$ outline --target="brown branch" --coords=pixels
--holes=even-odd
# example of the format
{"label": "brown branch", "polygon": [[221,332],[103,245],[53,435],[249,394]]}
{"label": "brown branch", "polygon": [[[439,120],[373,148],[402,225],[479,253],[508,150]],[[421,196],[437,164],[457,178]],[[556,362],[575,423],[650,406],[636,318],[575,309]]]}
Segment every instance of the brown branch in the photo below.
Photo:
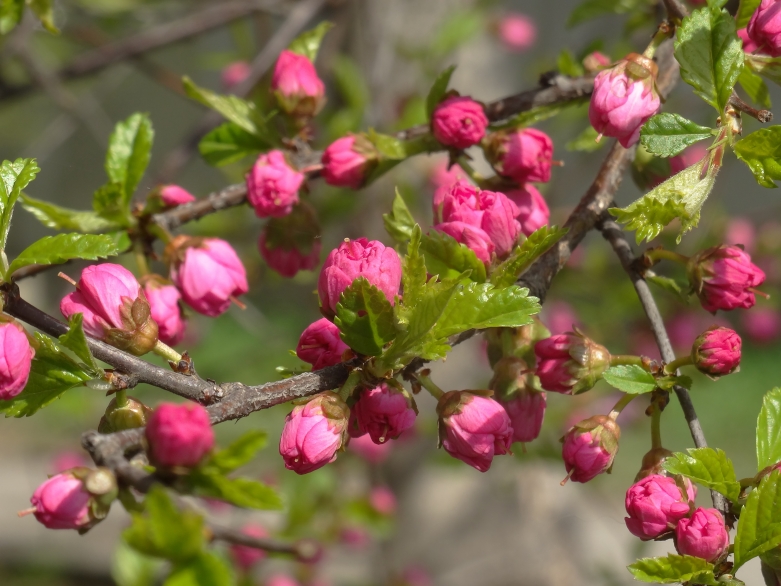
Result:
{"label": "brown branch", "polygon": [[759,110],[746,103],[733,91],[733,92],[729,100],[729,104],[739,111],[745,113],[759,121],[761,123],[765,123],[770,122],[773,118],[773,114],[770,110],[764,109]]}

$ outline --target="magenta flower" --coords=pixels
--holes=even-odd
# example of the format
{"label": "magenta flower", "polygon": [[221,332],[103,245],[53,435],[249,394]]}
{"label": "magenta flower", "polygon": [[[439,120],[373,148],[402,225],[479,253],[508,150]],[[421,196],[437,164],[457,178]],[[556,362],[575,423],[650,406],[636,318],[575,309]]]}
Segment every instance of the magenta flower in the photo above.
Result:
{"label": "magenta flower", "polygon": [[712,377],[717,377],[729,374],[736,371],[739,367],[741,358],[741,348],[742,342],[740,337],[733,329],[722,327],[713,327],[702,334],[696,339],[692,347],[691,356],[693,363],[698,370]]}
{"label": "magenta flower", "polygon": [[351,134],[340,138],[329,145],[322,154],[323,176],[327,183],[334,186],[358,189],[363,186],[369,173],[377,162],[378,154],[373,144],[363,136]]}
{"label": "magenta flower", "polygon": [[577,394],[591,389],[602,374],[609,367],[610,355],[607,349],[579,333],[565,333],[538,341],[534,348],[537,359],[536,374],[539,378],[542,387],[546,390],[566,394]]}
{"label": "magenta flower", "polygon": [[699,298],[704,309],[713,313],[720,309],[726,311],[738,308],[751,308],[755,303],[755,289],[765,281],[765,273],[751,261],[751,257],[739,247],[720,245],[702,251],[690,258],[687,271],[692,288]]}
{"label": "magenta flower", "polygon": [[464,149],[479,143],[485,135],[485,131],[488,125],[488,121],[481,104],[465,96],[452,96],[442,101],[433,111],[431,122],[431,127],[434,137],[443,145],[457,149]]}
{"label": "magenta flower", "polygon": [[20,394],[27,384],[35,351],[31,346],[28,338],[23,327],[14,321],[0,323],[0,365],[0,400],[8,400]]}
{"label": "magenta flower", "polygon": [[312,364],[312,370],[316,370],[341,363],[343,354],[350,348],[340,339],[339,328],[326,318],[321,318],[308,326],[301,335],[296,350],[297,356],[302,360]]}
{"label": "magenta flower", "polygon": [[[230,547],[230,552],[237,566],[245,572],[249,571],[255,564],[263,560],[267,557],[266,551],[253,547],[245,546],[233,543]],[[261,526],[256,524],[247,524],[240,530],[244,534],[256,538],[266,538],[269,536],[267,531]]]}
{"label": "magenta flower", "polygon": [[553,143],[549,136],[542,131],[532,128],[523,128],[510,131],[502,131],[494,133],[489,136],[485,150],[487,158],[498,174],[512,179],[522,184],[526,182],[549,182],[551,175],[551,168],[553,160]]}
{"label": "magenta flower", "polygon": [[738,30],[737,33],[738,37],[742,40],[743,44],[743,51],[746,53],[755,53],[759,52],[757,45],[750,37],[746,27]]}
{"label": "magenta flower", "polygon": [[183,188],[177,185],[165,185],[160,188],[159,194],[164,205],[168,207],[172,207],[189,203],[196,201],[196,199],[193,195]]}
{"label": "magenta flower", "polygon": [[403,432],[414,425],[417,413],[415,404],[411,396],[405,391],[381,382],[380,386],[370,389],[363,389],[352,409],[352,413],[355,417],[359,436],[368,433],[374,443],[385,443],[389,438],[395,439]]}
{"label": "magenta flower", "polygon": [[776,0],[763,0],[752,16],[746,29],[748,36],[754,43],[755,47],[743,47],[746,52],[757,52],[776,57],[781,56],[781,4]]}
{"label": "magenta flower", "polygon": [[506,192],[506,196],[516,205],[518,212],[516,218],[520,225],[522,233],[526,236],[530,235],[541,227],[549,224],[550,216],[550,210],[544,198],[534,186],[529,184],[525,184],[516,189],[510,190]]}
{"label": "magenta flower", "polygon": [[181,295],[178,289],[158,275],[155,275],[144,279],[144,292],[149,303],[152,317],[158,324],[159,339],[167,345],[176,345],[182,340],[185,330],[185,323],[179,303],[181,299]]}
{"label": "magenta flower", "polygon": [[547,403],[546,394],[529,388],[524,388],[507,398],[498,400],[509,416],[513,431],[513,442],[531,442],[539,436],[541,430]]}
{"label": "magenta flower", "polygon": [[310,249],[306,251],[295,247],[287,248],[281,245],[274,248],[270,248],[266,229],[264,230],[259,239],[258,245],[261,255],[270,268],[274,270],[284,277],[291,278],[302,270],[314,270],[319,261],[322,244],[320,239],[312,241]]}
{"label": "magenta flower", "polygon": [[697,493],[696,489],[688,479],[683,479],[688,493],[684,495],[673,478],[657,474],[653,474],[641,479],[629,488],[626,494],[625,505],[628,516],[625,520],[627,527],[632,534],[643,540],[649,540],[654,539],[667,532],[673,530],[678,522],[689,514],[690,508],[689,502],[694,502]]}
{"label": "magenta flower", "polygon": [[729,550],[729,535],[722,516],[718,510],[712,509],[697,508],[691,518],[684,518],[679,521],[676,530],[676,544],[679,553],[704,559],[709,562],[713,562],[721,557]]}
{"label": "magenta flower", "polygon": [[563,446],[562,453],[569,479],[575,482],[585,483],[611,468],[619,446],[620,428],[610,416],[598,415],[582,421],[569,429],[562,439]]}
{"label": "magenta flower", "polygon": [[498,24],[498,34],[505,47],[513,51],[523,51],[533,46],[537,36],[537,31],[534,22],[526,15],[519,13],[510,13],[501,18]]}
{"label": "magenta flower", "polygon": [[480,228],[467,223],[459,221],[442,223],[435,225],[434,230],[444,233],[450,236],[460,243],[471,249],[476,255],[479,260],[486,264],[490,264],[495,248],[494,244],[486,232]]}
{"label": "magenta flower", "polygon": [[304,174],[297,171],[289,165],[283,152],[279,150],[273,150],[259,156],[246,178],[247,188],[247,199],[254,208],[257,216],[262,218],[269,217],[282,217],[288,215],[299,200],[298,192],[305,178]]}
{"label": "magenta flower", "polygon": [[149,448],[150,461],[162,467],[196,467],[214,446],[214,433],[210,423],[209,415],[205,408],[198,404],[192,403],[182,404],[164,403],[156,408],[148,420],[145,432]]}
{"label": "magenta flower", "polygon": [[433,203],[434,209],[440,208],[445,196],[450,190],[454,184],[461,180],[469,181],[468,177],[461,167],[457,163],[448,168],[448,164],[445,160],[437,163],[431,173],[429,178],[431,185],[434,190]]}
{"label": "magenta flower", "polygon": [[92,496],[86,490],[81,479],[77,478],[68,471],[51,477],[37,488],[31,498],[31,503],[35,508],[34,515],[39,522],[50,529],[85,529],[91,524],[90,507]]}
{"label": "magenta flower", "polygon": [[270,88],[274,94],[281,109],[288,114],[298,117],[311,117],[318,113],[325,102],[325,86],[318,76],[313,64],[306,56],[297,54],[289,50],[284,50],[280,55],[273,72]]}

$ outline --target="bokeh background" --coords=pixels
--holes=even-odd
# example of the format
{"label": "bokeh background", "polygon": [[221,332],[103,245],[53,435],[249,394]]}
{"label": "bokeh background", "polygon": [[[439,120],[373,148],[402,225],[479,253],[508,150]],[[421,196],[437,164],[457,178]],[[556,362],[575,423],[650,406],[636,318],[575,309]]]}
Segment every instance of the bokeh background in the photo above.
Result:
{"label": "bokeh background", "polygon": [[[64,0],[54,4],[61,36],[51,36],[30,20],[0,42],[0,158],[37,157],[42,171],[27,193],[68,207],[90,209],[92,192],[104,182],[103,157],[112,125],[136,111],[149,112],[156,132],[152,161],[139,196],[161,182],[176,182],[200,197],[242,179],[247,163],[214,169],[185,147],[207,111],[181,94],[178,79],[188,74],[200,85],[222,92],[221,70],[231,62],[252,60],[267,46],[286,42],[292,11],[314,7],[299,31],[326,19],[334,21],[316,64],[327,84],[329,101],[315,128],[317,148],[350,129],[391,131],[424,121],[423,100],[435,75],[447,65],[458,64],[451,87],[486,102],[534,87],[540,74],[566,64],[597,48],[616,59],[645,46],[652,32],[655,3],[633,0],[617,3],[624,7],[648,6],[647,22],[610,14],[569,27],[568,19],[578,0],[338,0],[326,1]],[[557,438],[576,420],[609,410],[614,393],[602,382],[586,395],[575,398],[551,394],[542,437],[510,457],[498,458],[484,475],[436,450],[434,401],[419,395],[420,415],[416,432],[396,442],[381,463],[369,464],[350,448],[334,464],[303,478],[284,470],[275,448],[287,405],[219,426],[219,440],[226,442],[249,429],[267,429],[270,444],[246,473],[278,485],[290,506],[282,513],[211,510],[221,523],[239,526],[252,517],[281,538],[315,537],[330,543],[324,561],[315,568],[300,568],[279,557],[259,566],[257,582],[280,570],[309,583],[340,585],[379,584],[487,585],[628,584],[633,581],[624,567],[639,555],[658,555],[673,549],[670,543],[641,544],[624,529],[623,497],[651,440],[642,404],[621,414],[622,444],[613,472],[584,485],[558,485],[564,474]],[[61,454],[79,450],[80,433],[96,426],[108,400],[98,390],[74,389],[33,418],[2,420],[0,431],[0,584],[11,586],[103,585],[140,586],[159,583],[159,566],[116,544],[128,518],[120,509],[86,535],[44,529],[32,519],[15,517]],[[202,377],[256,384],[280,378],[277,368],[295,369],[305,366],[290,352],[304,327],[319,317],[315,294],[316,273],[306,271],[287,281],[263,265],[256,244],[262,223],[243,205],[186,226],[187,233],[225,237],[238,249],[251,278],[246,311],[234,308],[217,320],[192,315],[185,343]],[[746,312],[716,318],[666,292],[657,293],[678,351],[686,352],[694,337],[712,323],[731,323],[745,338],[742,372],[714,382],[696,375],[693,397],[709,441],[732,456],[740,478],[755,473],[754,428],[763,393],[778,384],[779,326],[772,327],[779,296],[757,301],[763,317],[747,324]],[[632,288],[603,239],[592,233],[553,285],[542,318],[555,332],[574,323],[615,352],[657,353]],[[768,292],[776,292],[781,274],[778,193],[757,186],[746,167],[729,154],[699,228],[685,238],[680,249],[688,253],[727,239],[753,246],[754,257],[768,273]],[[431,172],[446,159],[441,155],[409,160],[371,187],[355,193],[312,182],[309,195],[324,224],[324,252],[346,237],[368,236],[390,243],[380,221],[398,187],[422,224],[430,225]],[[578,107],[539,125],[555,139],[555,157],[564,163],[542,189],[559,224],[588,187],[607,148],[583,152],[565,147],[588,127],[585,107]],[[94,74],[63,81],[55,74],[75,58],[101,46],[189,18],[216,19],[217,11],[244,6],[244,15],[187,39],[108,66]],[[491,375],[480,338],[475,337],[434,368],[434,378],[444,389],[485,388]],[[510,12],[522,12],[536,24],[536,41],[527,50],[511,50],[496,34],[496,22]],[[68,285],[51,273],[22,282],[23,296],[54,315]],[[704,125],[715,125],[714,112],[680,83],[666,107]],[[683,417],[674,399],[662,419],[664,447],[680,451],[692,445]],[[9,246],[12,254],[49,232],[21,208],[16,214]],[[378,515],[366,502],[372,486],[389,486],[399,502],[394,516]],[[140,387],[133,393],[152,406],[168,398],[160,390]],[[624,205],[642,194],[628,177],[616,198]],[[751,563],[742,577],[749,585],[762,579]],[[4,91],[29,82],[35,87],[24,94]],[[679,268],[664,266],[659,272],[682,278]],[[488,171],[478,152],[474,152],[476,168]],[[75,277],[81,268],[74,264],[65,271]],[[745,119],[746,133],[760,124]],[[673,231],[659,239],[672,245]]]}

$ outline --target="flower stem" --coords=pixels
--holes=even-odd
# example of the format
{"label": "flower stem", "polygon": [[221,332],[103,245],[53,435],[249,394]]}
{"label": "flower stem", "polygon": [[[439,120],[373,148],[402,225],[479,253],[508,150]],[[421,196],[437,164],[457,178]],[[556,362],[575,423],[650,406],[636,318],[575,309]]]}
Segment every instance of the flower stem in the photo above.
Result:
{"label": "flower stem", "polygon": [[163,341],[158,340],[152,350],[154,353],[172,362],[177,363],[182,359],[182,356],[172,348],[162,342]]}
{"label": "flower stem", "polygon": [[444,391],[435,384],[432,380],[428,374],[423,373],[429,371],[418,372],[415,376],[420,383],[434,398],[438,400],[444,395]]}
{"label": "flower stem", "polygon": [[651,42],[643,53],[643,56],[652,59],[657,49],[666,39],[671,37],[674,31],[674,27],[670,23],[663,21],[659,26]]}
{"label": "flower stem", "polygon": [[147,275],[151,273],[148,261],[144,253],[143,248],[140,242],[136,242],[133,247],[135,259],[138,267],[138,269],[141,275]]}
{"label": "flower stem", "polygon": [[654,405],[653,412],[651,418],[651,437],[652,449],[662,448],[661,431],[661,411],[657,405]]}
{"label": "flower stem", "polygon": [[125,390],[117,390],[114,396],[116,402],[116,406],[121,408],[127,406],[128,402],[127,395]]}
{"label": "flower stem", "polygon": [[483,187],[486,181],[486,178],[479,174],[467,161],[466,157],[458,157],[457,165],[461,167],[464,171],[478,186]]}
{"label": "flower stem", "polygon": [[362,371],[359,369],[354,369],[349,375],[347,379],[338,392],[338,394],[342,400],[346,402],[360,383],[362,380]]}
{"label": "flower stem", "polygon": [[630,355],[611,355],[610,362],[610,366],[627,365],[637,365],[642,366],[642,357],[638,356]]}
{"label": "flower stem", "polygon": [[689,257],[672,251],[660,248],[650,250],[645,253],[646,257],[655,263],[661,260],[668,260],[686,265],[689,261]]}
{"label": "flower stem", "polygon": [[666,364],[663,371],[667,374],[672,374],[676,372],[680,367],[690,365],[694,363],[690,355],[680,357],[676,358],[672,361]]}
{"label": "flower stem", "polygon": [[634,399],[639,395],[633,394],[625,394],[614,406],[608,416],[612,419],[615,420],[624,408]]}

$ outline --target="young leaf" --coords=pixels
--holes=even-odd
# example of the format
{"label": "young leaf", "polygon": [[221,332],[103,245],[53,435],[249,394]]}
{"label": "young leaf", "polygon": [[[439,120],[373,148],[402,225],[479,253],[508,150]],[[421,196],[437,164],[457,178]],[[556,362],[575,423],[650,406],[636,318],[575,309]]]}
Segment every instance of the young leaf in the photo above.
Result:
{"label": "young leaf", "polygon": [[80,312],[71,316],[69,320],[69,331],[58,338],[62,345],[74,352],[78,358],[82,360],[84,364],[92,370],[92,374],[98,376],[104,373],[97,363],[90,350],[87,341],[83,328],[83,316]]}
{"label": "young leaf", "polygon": [[223,96],[196,85],[189,77],[185,76],[182,81],[186,94],[193,99],[214,110],[246,132],[253,135],[262,136],[258,123],[262,120],[253,103],[233,95]]}
{"label": "young leaf", "polygon": [[642,394],[652,392],[657,386],[656,380],[652,374],[638,365],[619,365],[610,367],[603,375],[604,380],[612,386],[628,394]]}
{"label": "young leaf", "polygon": [[245,465],[250,462],[267,443],[267,433],[260,430],[254,430],[246,433],[226,448],[214,453],[205,466],[214,468],[223,474],[228,473]]}
{"label": "young leaf", "polygon": [[310,61],[314,62],[317,56],[324,35],[334,26],[332,22],[324,21],[312,29],[302,33],[289,45],[288,49],[294,53],[306,56]]}
{"label": "young leaf", "polygon": [[115,241],[111,236],[70,233],[44,237],[30,245],[15,258],[9,268],[9,274],[18,269],[33,264],[48,265],[64,263],[72,259],[78,259],[95,260],[117,255],[119,251]]}
{"label": "young leaf", "polygon": [[760,185],[769,188],[776,188],[775,180],[781,180],[781,130],[781,126],[773,126],[760,129],[746,136],[734,144],[734,152],[739,159],[746,163]]}
{"label": "young leaf", "polygon": [[215,498],[232,504],[238,507],[265,510],[282,508],[282,502],[277,492],[272,488],[262,483],[244,478],[229,478],[218,472],[206,468],[198,470],[194,470],[187,478],[191,491],[194,495],[207,498]]}
{"label": "young leaf", "polygon": [[122,198],[119,203],[119,207],[125,214],[129,213],[129,205],[136,188],[142,177],[149,163],[154,133],[151,122],[146,114],[135,113],[126,120],[117,124],[110,138],[105,164],[105,169],[110,181],[121,186]]}
{"label": "young leaf", "polygon": [[400,244],[408,243],[412,235],[413,228],[416,224],[414,219],[397,188],[396,193],[392,206],[391,212],[387,214],[383,214],[383,220],[385,228],[389,235]]}
{"label": "young leaf", "polygon": [[736,27],[738,30],[746,27],[751,17],[760,4],[761,0],[741,0],[736,15]]}
{"label": "young leaf", "polygon": [[446,93],[452,75],[456,66],[454,65],[446,69],[438,75],[427,96],[426,103],[426,110],[428,119],[430,120],[434,110]]}
{"label": "young leaf", "polygon": [[5,250],[13,212],[14,206],[22,191],[35,177],[40,170],[35,159],[18,159],[12,162],[5,159],[0,166],[0,250]]}
{"label": "young leaf", "polygon": [[61,351],[53,340],[37,332],[35,336],[40,343],[32,363],[28,382],[23,392],[11,399],[4,401],[0,401],[0,413],[4,413],[6,417],[26,417],[32,415],[58,398],[66,391],[82,384],[93,377],[67,355]]}
{"label": "young leaf", "polygon": [[402,269],[403,307],[413,307],[422,297],[427,281],[427,272],[424,258],[420,252],[421,230],[419,225],[415,224],[410,237],[407,249],[407,253],[402,261]]}
{"label": "young leaf", "polygon": [[485,266],[470,248],[458,242],[449,235],[432,229],[428,234],[423,235],[421,239],[421,250],[425,256],[428,273],[435,275],[439,275],[440,279],[461,278],[466,271],[470,271],[468,278],[475,282],[484,283],[486,279],[486,271]]}
{"label": "young leaf", "polygon": [[759,486],[749,494],[748,498],[741,512],[734,544],[734,571],[749,560],[781,545],[781,509],[778,505],[781,500],[781,489],[780,474],[778,470],[774,470],[760,482]]}
{"label": "young leaf", "polygon": [[25,0],[0,0],[0,34],[5,35],[15,28],[21,21],[24,12]]}
{"label": "young leaf", "polygon": [[363,277],[358,277],[342,294],[336,308],[336,316],[333,322],[339,327],[341,339],[357,353],[373,356],[381,354],[383,347],[397,335],[393,307],[378,288],[372,285]]}
{"label": "young leaf", "polygon": [[[698,577],[697,584],[716,584],[713,574],[714,565],[701,558],[684,555],[670,554],[666,557],[650,558],[641,558],[627,567],[637,581],[666,584],[674,583],[694,582],[694,578]],[[701,576],[704,580],[700,581]]]}
{"label": "young leaf", "polygon": [[713,136],[712,129],[697,124],[677,114],[664,113],[656,115],[649,119],[641,129],[640,140],[642,144],[650,153],[663,157],[671,157],[677,155],[690,145]]}
{"label": "young leaf", "polygon": [[756,449],[757,453],[758,472],[781,461],[781,388],[775,388],[765,394],[757,423]]}
{"label": "young leaf", "polygon": [[35,199],[22,193],[22,207],[33,215],[45,226],[59,230],[73,230],[84,233],[99,233],[117,231],[123,228],[122,224],[102,217],[93,211],[74,210],[55,205],[45,201]]}
{"label": "young leaf", "polygon": [[162,586],[221,586],[234,584],[235,580],[229,565],[221,558],[208,550],[193,558],[175,565],[172,572]]}
{"label": "young leaf", "polygon": [[770,108],[772,104],[768,88],[763,79],[748,67],[744,67],[738,80],[738,82],[743,89],[754,102],[766,108]]}
{"label": "young leaf", "polygon": [[675,56],[681,67],[681,77],[694,88],[696,94],[710,104],[721,114],[725,107],[743,67],[744,54],[742,48],[742,42],[737,35],[735,22],[730,14],[716,8],[706,7],[695,11],[683,20],[680,28],[676,31]]}
{"label": "young leaf", "polygon": [[514,284],[517,280],[531,265],[534,261],[551,248],[567,233],[568,229],[555,226],[543,226],[528,236],[521,246],[517,247],[508,258],[492,270],[490,281],[496,288],[503,288]]}
{"label": "young leaf", "polygon": [[28,4],[33,12],[38,18],[46,29],[53,34],[59,34],[60,31],[57,28],[54,23],[53,12],[53,0],[28,0]]}
{"label": "young leaf", "polygon": [[680,474],[703,486],[721,493],[733,502],[737,502],[740,491],[740,485],[737,481],[732,462],[721,449],[715,449],[709,448],[691,448],[687,450],[688,454],[677,453],[664,461],[663,466],[667,471],[676,474]]}
{"label": "young leaf", "polygon": [[248,132],[233,122],[226,122],[211,131],[203,137],[199,143],[199,152],[207,163],[214,166],[222,166],[242,159],[249,156],[255,156],[263,150],[269,147],[270,143],[262,138]]}

